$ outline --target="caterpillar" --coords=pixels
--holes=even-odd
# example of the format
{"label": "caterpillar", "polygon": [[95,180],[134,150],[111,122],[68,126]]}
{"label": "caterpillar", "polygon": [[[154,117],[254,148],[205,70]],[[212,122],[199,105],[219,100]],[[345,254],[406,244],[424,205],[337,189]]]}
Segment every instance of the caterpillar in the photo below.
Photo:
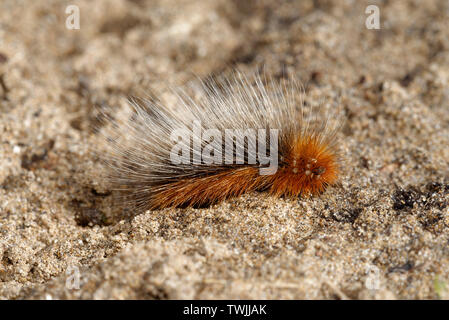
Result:
{"label": "caterpillar", "polygon": [[106,117],[110,125],[104,134],[108,146],[102,156],[107,164],[107,177],[112,189],[118,190],[130,203],[144,211],[172,207],[203,207],[250,192],[263,191],[278,197],[292,197],[316,195],[324,191],[326,187],[337,182],[341,169],[341,157],[336,138],[341,122],[337,112],[328,112],[328,116],[319,112],[321,108],[306,108],[304,102],[304,91],[297,81],[291,79],[276,81],[271,77],[256,75],[247,76],[237,71],[226,77],[222,76],[200,81],[188,91],[183,87],[169,90],[176,102],[170,107],[153,97],[145,99],[133,98],[128,101],[130,116]]}

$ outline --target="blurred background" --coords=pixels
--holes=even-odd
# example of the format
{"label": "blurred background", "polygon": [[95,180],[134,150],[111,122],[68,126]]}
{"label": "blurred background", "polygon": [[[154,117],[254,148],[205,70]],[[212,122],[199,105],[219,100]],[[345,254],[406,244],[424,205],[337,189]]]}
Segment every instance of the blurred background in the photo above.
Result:
{"label": "blurred background", "polygon": [[[448,298],[444,287],[449,277],[448,231],[449,87],[449,1],[407,1],[253,0],[83,0],[1,0],[0,11],[0,298],[172,298],[333,298]],[[109,191],[100,177],[101,163],[90,151],[101,143],[95,131],[98,107],[113,115],[124,105],[128,96],[155,92],[168,84],[181,85],[195,78],[227,73],[236,67],[245,72],[263,70],[275,79],[293,75],[305,85],[308,104],[335,102],[342,104],[346,118],[341,147],[348,160],[341,186],[318,199],[291,201],[251,195],[206,210],[168,210],[123,218],[116,216],[109,200]],[[66,288],[66,272],[70,266],[78,266],[85,277],[80,290]]]}

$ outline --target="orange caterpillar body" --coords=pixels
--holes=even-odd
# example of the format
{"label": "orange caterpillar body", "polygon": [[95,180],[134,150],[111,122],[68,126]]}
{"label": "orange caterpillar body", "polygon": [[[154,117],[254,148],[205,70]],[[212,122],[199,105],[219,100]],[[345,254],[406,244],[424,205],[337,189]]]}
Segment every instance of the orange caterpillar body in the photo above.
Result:
{"label": "orange caterpillar body", "polygon": [[[132,117],[125,121],[111,120],[113,131],[106,134],[109,144],[106,160],[110,168],[108,177],[114,188],[122,191],[128,201],[143,209],[156,209],[169,207],[204,206],[254,191],[266,191],[272,195],[293,197],[318,194],[337,181],[340,170],[340,157],[335,138],[340,122],[338,117],[325,117],[314,109],[308,116],[302,100],[302,92],[294,81],[290,80],[285,83],[276,83],[256,76],[248,78],[237,72],[233,77],[203,82],[196,95],[188,94],[181,90],[172,91],[177,98],[176,109],[166,107],[155,101],[137,100],[132,101]],[[266,168],[267,164],[254,154],[256,150],[276,160],[276,167],[268,174],[261,174],[261,168]],[[277,130],[278,136],[263,135],[253,139],[258,130],[267,131],[273,129]],[[242,148],[244,155],[238,162],[237,143],[243,142]],[[179,155],[179,150],[187,151],[181,161],[174,161]],[[220,139],[228,134],[230,128],[234,134],[231,140]],[[207,131],[215,134],[212,138],[200,140]],[[229,147],[232,163],[228,163],[224,157]],[[180,129],[185,131],[177,138],[173,139],[173,132]],[[195,131],[194,122],[201,123],[201,128]],[[260,142],[269,143],[270,147],[261,147]],[[274,141],[277,148],[270,149]],[[174,153],[174,144],[179,147]]]}

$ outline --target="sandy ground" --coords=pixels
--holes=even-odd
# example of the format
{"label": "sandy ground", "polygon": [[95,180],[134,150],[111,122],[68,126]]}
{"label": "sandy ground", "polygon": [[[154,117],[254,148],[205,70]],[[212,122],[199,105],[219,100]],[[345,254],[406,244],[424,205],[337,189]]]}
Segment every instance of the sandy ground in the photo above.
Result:
{"label": "sandy ground", "polygon": [[[0,13],[0,299],[68,298],[207,299],[213,298],[286,299],[428,299],[449,298],[449,232],[449,3],[445,1],[297,1],[163,0],[31,1],[1,0]],[[114,211],[110,193],[101,175],[101,161],[89,151],[102,143],[97,133],[90,128],[95,125],[98,107],[113,113],[123,107],[128,95],[142,95],[169,83],[182,84],[197,74],[201,77],[226,72],[236,67],[249,71],[262,67],[273,77],[294,76],[307,86],[307,103],[341,103],[347,120],[341,134],[341,149],[347,160],[339,185],[312,199],[275,199],[263,193],[251,194],[202,209],[168,209],[137,214]],[[365,26],[367,4],[379,5],[381,30],[368,30]],[[67,30],[65,8],[71,4],[80,6],[80,30]]]}

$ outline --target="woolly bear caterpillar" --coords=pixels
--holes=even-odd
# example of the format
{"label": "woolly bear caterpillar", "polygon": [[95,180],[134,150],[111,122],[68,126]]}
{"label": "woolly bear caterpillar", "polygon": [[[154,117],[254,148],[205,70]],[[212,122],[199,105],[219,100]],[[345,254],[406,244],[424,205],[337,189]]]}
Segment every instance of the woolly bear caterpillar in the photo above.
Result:
{"label": "woolly bear caterpillar", "polygon": [[107,118],[112,126],[104,135],[107,139],[107,150],[103,157],[109,168],[108,177],[113,189],[121,190],[129,202],[144,210],[170,207],[205,206],[252,191],[265,191],[276,196],[286,196],[313,195],[324,191],[327,186],[337,183],[341,159],[336,142],[336,133],[341,123],[338,116],[325,118],[314,109],[308,114],[303,102],[300,86],[294,81],[278,82],[255,75],[248,78],[237,71],[232,76],[199,82],[199,97],[182,89],[172,90],[177,100],[176,109],[168,108],[156,100],[132,99],[129,104],[132,115],[128,120],[118,116],[116,120]]}

